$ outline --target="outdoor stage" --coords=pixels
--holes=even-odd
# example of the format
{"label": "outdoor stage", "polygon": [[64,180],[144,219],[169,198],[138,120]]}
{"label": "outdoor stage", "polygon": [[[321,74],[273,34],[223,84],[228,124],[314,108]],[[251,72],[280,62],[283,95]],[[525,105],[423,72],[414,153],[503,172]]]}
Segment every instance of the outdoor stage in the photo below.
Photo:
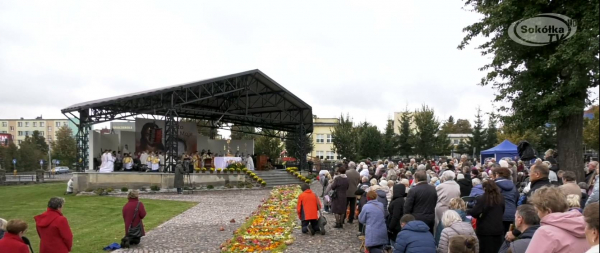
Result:
{"label": "outdoor stage", "polygon": [[[157,186],[163,189],[174,189],[174,173],[134,172],[115,172],[109,173],[87,172],[81,173],[77,172],[73,174],[73,187],[74,192],[82,192],[88,189],[94,189],[102,188],[104,189],[111,188],[117,191],[124,187],[131,189],[138,189],[143,188],[150,189],[151,186]],[[190,187],[195,186],[197,187],[210,185],[215,186],[222,186],[226,184],[236,184],[240,182],[246,182],[246,174],[215,173],[195,173],[189,174],[189,182],[187,174],[183,177],[186,185],[191,184]]]}

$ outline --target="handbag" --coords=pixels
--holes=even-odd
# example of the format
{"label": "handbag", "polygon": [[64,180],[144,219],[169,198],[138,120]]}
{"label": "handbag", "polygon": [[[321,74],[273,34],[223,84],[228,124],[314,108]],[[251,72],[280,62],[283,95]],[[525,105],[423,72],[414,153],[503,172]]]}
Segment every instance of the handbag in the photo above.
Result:
{"label": "handbag", "polygon": [[135,220],[136,217],[139,209],[140,202],[138,200],[138,202],[135,209],[134,214],[132,221],[129,226],[128,231],[124,238],[122,238],[121,243],[121,247],[124,248],[129,248],[130,244],[130,239],[133,238],[137,238],[142,237],[142,224],[141,219],[137,226],[133,227],[132,225]]}
{"label": "handbag", "polygon": [[330,190],[330,192],[328,194],[331,199],[336,199],[337,197],[337,189],[335,190]]}
{"label": "handbag", "polygon": [[[327,220],[325,216],[324,216],[320,207],[318,203],[317,204],[317,208],[319,212],[318,224],[321,234],[321,235],[325,235],[325,225],[327,225]],[[315,193],[315,197],[318,199],[319,199],[317,195]]]}

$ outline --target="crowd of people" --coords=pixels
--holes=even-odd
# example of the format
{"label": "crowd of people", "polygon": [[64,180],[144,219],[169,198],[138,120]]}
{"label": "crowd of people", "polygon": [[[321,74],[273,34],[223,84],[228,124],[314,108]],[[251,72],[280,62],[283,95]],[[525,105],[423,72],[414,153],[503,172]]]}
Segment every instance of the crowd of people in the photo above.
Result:
{"label": "crowd of people", "polygon": [[598,161],[587,162],[585,170],[586,182],[577,182],[575,172],[559,170],[555,159],[548,159],[554,151],[549,151],[545,160],[539,159],[531,162],[531,166],[526,162],[505,159],[498,161],[491,159],[482,163],[468,160],[464,155],[460,160],[418,161],[414,159],[400,162],[367,160],[358,164],[351,161],[339,162],[334,170],[320,170],[318,178],[324,193],[318,197],[305,185],[302,202],[316,208],[306,208],[299,202],[298,215],[302,222],[303,232],[312,234],[324,228],[314,227],[318,218],[317,209],[321,208],[335,217],[335,229],[344,229],[344,223],[359,221],[357,235],[370,253],[385,252],[480,252],[598,252]]}
{"label": "crowd of people", "polygon": [[[67,219],[63,214],[63,209],[65,205],[65,199],[58,197],[54,197],[49,200],[46,211],[41,214],[34,217],[36,232],[40,239],[39,253],[66,253],[71,252],[73,245],[73,235]],[[122,212],[125,228],[125,235],[121,241],[121,246],[126,247],[140,243],[141,237],[145,235],[142,219],[147,215],[143,204],[138,198],[139,194],[136,190],[128,192],[128,201],[123,207]],[[14,219],[7,221],[0,218],[0,253],[26,253],[35,252],[28,238],[25,236],[28,232],[29,224],[20,219]]]}

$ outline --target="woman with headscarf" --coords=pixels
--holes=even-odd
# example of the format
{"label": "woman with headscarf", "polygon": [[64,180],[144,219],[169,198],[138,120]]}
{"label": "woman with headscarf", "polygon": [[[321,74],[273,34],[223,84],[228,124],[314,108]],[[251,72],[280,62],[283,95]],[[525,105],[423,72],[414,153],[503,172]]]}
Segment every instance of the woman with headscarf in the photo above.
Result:
{"label": "woman with headscarf", "polygon": [[339,175],[334,176],[334,181],[331,188],[332,191],[335,191],[335,198],[332,198],[331,203],[332,201],[332,213],[334,213],[336,221],[334,228],[343,228],[343,220],[342,218],[346,211],[347,201],[346,191],[348,190],[349,186],[349,182],[347,177],[345,173],[346,169],[340,166],[338,170]]}

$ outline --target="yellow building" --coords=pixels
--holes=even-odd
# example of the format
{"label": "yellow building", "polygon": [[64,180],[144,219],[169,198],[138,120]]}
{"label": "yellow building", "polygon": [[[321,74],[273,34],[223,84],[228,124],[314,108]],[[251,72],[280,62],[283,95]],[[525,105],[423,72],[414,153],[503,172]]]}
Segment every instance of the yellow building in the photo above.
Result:
{"label": "yellow building", "polygon": [[67,126],[73,130],[73,134],[75,134],[77,130],[76,126],[72,122],[67,119],[42,119],[40,116],[35,119],[26,119],[22,118],[18,119],[0,119],[0,133],[7,133],[12,135],[14,144],[18,146],[24,141],[27,136],[32,136],[34,131],[39,131],[41,136],[45,138],[47,143],[56,140],[56,132],[60,127]]}
{"label": "yellow building", "polygon": [[333,139],[332,135],[333,127],[339,123],[339,118],[319,118],[314,115],[313,120],[314,129],[312,135],[314,147],[310,157],[315,157],[317,156],[321,159],[326,159],[330,160],[337,159],[342,159],[333,150]]}
{"label": "yellow building", "polygon": [[[393,125],[394,129],[394,133],[398,135],[400,134],[399,128],[400,128],[400,121],[403,112],[394,112]],[[414,134],[416,131],[416,125],[414,119],[411,121],[410,128],[413,132]],[[408,114],[412,116],[413,113],[411,112]]]}

